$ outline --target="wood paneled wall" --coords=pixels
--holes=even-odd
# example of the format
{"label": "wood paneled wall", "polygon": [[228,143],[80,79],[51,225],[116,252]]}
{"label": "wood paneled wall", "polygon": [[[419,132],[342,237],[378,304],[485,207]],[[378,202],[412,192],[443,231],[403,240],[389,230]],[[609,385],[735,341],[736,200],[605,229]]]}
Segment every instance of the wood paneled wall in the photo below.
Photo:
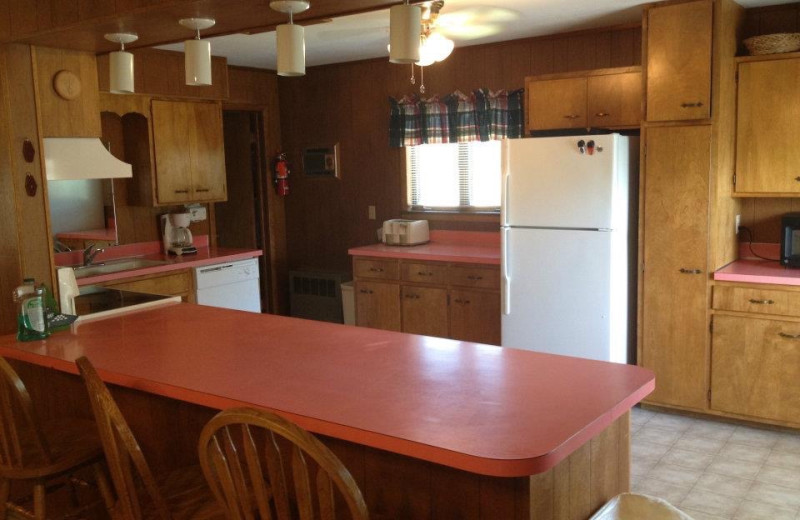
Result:
{"label": "wood paneled wall", "polygon": [[[780,242],[780,219],[784,213],[800,211],[800,198],[748,198],[742,200],[742,215],[741,224],[752,230],[754,242]],[[744,38],[765,34],[784,32],[800,32],[800,3],[794,3],[766,7],[747,9],[744,27]],[[749,239],[747,233],[740,233],[739,239],[744,241]]]}
{"label": "wood paneled wall", "polygon": [[[390,64],[386,58],[310,68],[305,77],[279,79],[282,135],[291,166],[291,192],[286,201],[289,268],[306,267],[350,271],[348,248],[375,242],[376,230],[385,219],[401,217],[404,149],[388,148],[388,97],[419,92],[409,83],[410,67]],[[457,89],[466,91],[484,86],[493,90],[522,88],[527,75],[573,71],[598,68],[639,65],[641,61],[641,29],[628,26],[475,46],[457,48],[448,59],[425,70],[426,94],[447,94]],[[303,148],[338,143],[340,147],[341,180],[307,178],[302,174],[301,155]],[[461,229],[497,229],[497,223],[480,223],[471,227],[461,222],[454,225]],[[368,220],[368,205],[376,205],[376,220]]]}

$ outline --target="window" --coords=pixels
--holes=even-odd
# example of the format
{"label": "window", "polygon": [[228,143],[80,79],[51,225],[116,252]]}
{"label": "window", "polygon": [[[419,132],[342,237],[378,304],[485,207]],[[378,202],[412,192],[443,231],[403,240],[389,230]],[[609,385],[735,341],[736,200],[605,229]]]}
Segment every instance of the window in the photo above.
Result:
{"label": "window", "polygon": [[500,141],[476,142],[463,143],[429,144],[406,147],[407,191],[409,208],[414,210],[498,211],[500,206],[501,170]]}

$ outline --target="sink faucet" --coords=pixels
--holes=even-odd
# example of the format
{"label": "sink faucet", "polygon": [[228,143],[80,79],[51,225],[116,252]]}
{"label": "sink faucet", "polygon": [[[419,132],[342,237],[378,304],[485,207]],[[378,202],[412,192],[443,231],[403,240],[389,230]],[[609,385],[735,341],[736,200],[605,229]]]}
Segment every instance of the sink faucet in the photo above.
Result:
{"label": "sink faucet", "polygon": [[91,265],[95,257],[100,253],[104,252],[105,248],[98,248],[100,249],[95,248],[95,244],[90,244],[87,248],[83,250],[83,266],[86,267]]}

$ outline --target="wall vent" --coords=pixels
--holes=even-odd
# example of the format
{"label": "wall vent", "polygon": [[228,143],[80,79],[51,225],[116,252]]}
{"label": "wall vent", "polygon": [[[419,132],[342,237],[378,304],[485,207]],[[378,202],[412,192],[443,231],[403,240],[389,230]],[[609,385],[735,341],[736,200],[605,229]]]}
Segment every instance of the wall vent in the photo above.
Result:
{"label": "wall vent", "polygon": [[348,281],[352,278],[346,273],[305,270],[301,271],[290,271],[290,316],[339,323],[343,323],[341,292],[341,283]]}

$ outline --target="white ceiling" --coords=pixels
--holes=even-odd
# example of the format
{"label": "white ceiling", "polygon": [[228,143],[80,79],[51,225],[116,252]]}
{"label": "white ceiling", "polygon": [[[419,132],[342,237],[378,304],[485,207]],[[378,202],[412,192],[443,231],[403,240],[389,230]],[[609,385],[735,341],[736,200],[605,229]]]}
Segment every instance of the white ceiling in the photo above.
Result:
{"label": "white ceiling", "polygon": [[[576,30],[635,22],[641,19],[642,6],[649,2],[642,0],[446,0],[441,13],[441,25],[458,47],[566,32]],[[389,16],[387,10],[337,18],[329,22],[305,27],[307,66],[312,66],[388,56],[387,52]],[[276,45],[274,32],[252,35],[238,34],[211,38],[213,55],[228,57],[228,64],[271,69],[276,69]],[[793,0],[739,0],[741,6],[748,7],[786,3]],[[179,43],[160,47],[166,49],[183,51],[183,44]],[[468,35],[459,34],[466,28],[474,34]],[[481,36],[477,34],[481,29],[489,34]]]}

